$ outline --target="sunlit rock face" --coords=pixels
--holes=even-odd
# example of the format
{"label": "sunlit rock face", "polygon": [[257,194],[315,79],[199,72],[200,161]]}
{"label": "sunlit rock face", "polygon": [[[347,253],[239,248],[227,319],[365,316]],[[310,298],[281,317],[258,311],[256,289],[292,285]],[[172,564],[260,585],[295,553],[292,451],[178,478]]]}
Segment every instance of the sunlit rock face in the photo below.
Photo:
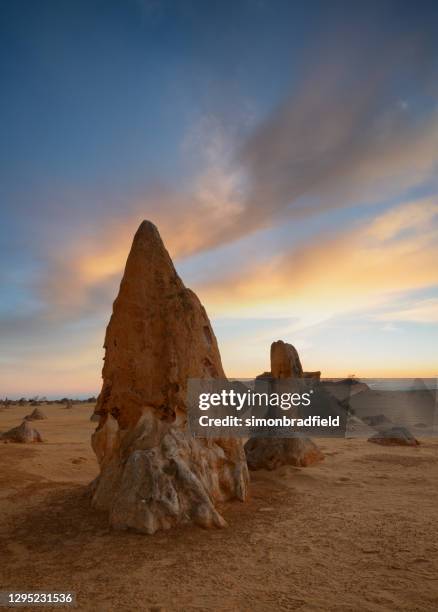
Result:
{"label": "sunlit rock face", "polygon": [[94,411],[100,416],[98,428],[92,437],[92,444],[102,470],[93,487],[93,505],[108,512],[111,525],[118,528],[133,528],[146,533],[169,528],[179,523],[192,521],[206,527],[226,524],[216,509],[216,502],[234,498],[245,499],[248,485],[248,472],[241,440],[201,440],[188,437],[186,422],[186,392],[188,378],[225,378],[216,339],[205,310],[196,295],[185,287],[178,274],[155,226],[144,220],[136,233],[105,337],[105,361],[103,369],[103,386]]}
{"label": "sunlit rock face", "polygon": [[299,378],[303,376],[303,370],[298,353],[293,345],[284,342],[281,340],[272,343],[270,352],[271,366],[271,374],[276,379],[280,379]]}

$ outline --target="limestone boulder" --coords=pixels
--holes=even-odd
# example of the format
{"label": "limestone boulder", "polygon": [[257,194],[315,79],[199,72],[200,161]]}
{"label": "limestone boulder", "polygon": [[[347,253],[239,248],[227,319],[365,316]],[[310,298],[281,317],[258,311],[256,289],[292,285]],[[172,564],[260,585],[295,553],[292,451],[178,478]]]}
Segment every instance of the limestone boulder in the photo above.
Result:
{"label": "limestone boulder", "polygon": [[48,418],[43,411],[39,408],[35,408],[30,414],[25,417],[25,420],[29,421],[38,420],[44,420]]}
{"label": "limestone boulder", "polygon": [[369,442],[375,443],[387,446],[392,446],[396,445],[405,446],[418,446],[420,443],[406,427],[392,427],[383,431],[379,431],[368,439]]}
{"label": "limestone boulder", "polygon": [[21,425],[1,434],[0,439],[5,442],[24,443],[40,443],[43,441],[41,436],[39,432],[31,425],[29,421],[23,420]]}
{"label": "limestone boulder", "polygon": [[167,529],[180,523],[193,522],[205,527],[224,526],[225,522],[217,509],[217,503],[234,498],[242,500],[247,496],[248,472],[242,441],[238,439],[199,439],[190,437],[187,430],[186,390],[188,378],[225,378],[216,338],[205,310],[196,295],[184,285],[178,274],[155,226],[145,221],[140,226],[135,236],[106,333],[102,389],[95,409],[100,421],[92,438],[92,445],[100,465],[100,474],[92,486],[92,502],[94,506],[108,512],[110,524],[121,529],[131,528],[150,534],[160,529]]}

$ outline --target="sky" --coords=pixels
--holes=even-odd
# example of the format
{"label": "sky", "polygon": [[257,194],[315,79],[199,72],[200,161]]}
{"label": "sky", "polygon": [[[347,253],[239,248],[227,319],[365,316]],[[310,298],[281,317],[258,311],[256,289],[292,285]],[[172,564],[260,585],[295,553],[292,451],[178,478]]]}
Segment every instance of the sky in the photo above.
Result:
{"label": "sky", "polygon": [[296,346],[306,370],[321,370],[326,377],[435,377],[438,373],[438,3],[425,1],[368,3],[266,0],[116,0],[0,0],[0,290],[0,397],[90,395],[100,391],[104,335],[134,233],[143,218],[155,222],[184,282],[197,293],[207,310],[218,339],[225,371],[229,376],[252,377],[269,368],[270,343],[280,338]]}

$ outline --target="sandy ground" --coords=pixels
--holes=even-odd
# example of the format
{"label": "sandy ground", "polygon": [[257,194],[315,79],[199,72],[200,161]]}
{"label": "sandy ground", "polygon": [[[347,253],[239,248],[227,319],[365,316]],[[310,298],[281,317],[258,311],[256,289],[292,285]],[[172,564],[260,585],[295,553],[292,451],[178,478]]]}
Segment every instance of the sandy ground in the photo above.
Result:
{"label": "sandy ground", "polygon": [[[164,610],[169,611],[235,610],[254,611],[301,610],[339,611],[438,610],[438,440],[428,439],[418,448],[386,448],[356,439],[318,441],[327,456],[322,464],[304,469],[284,467],[275,472],[259,472],[252,475],[251,499],[246,503],[233,502],[221,509],[230,526],[224,530],[205,531],[191,526],[152,536],[108,531],[105,517],[90,509],[85,487],[99,471],[88,440],[95,425],[89,421],[91,405],[79,405],[68,411],[59,405],[42,407],[50,419],[35,423],[47,442],[39,445],[0,444],[0,589],[76,591],[79,610],[108,611]],[[14,407],[0,411],[0,432],[19,424],[29,407]]]}

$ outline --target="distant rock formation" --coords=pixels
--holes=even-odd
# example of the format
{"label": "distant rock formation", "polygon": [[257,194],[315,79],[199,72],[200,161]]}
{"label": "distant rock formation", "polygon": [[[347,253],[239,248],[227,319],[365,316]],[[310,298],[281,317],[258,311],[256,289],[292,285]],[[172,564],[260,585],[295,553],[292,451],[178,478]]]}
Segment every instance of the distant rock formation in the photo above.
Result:
{"label": "distant rock formation", "polygon": [[0,439],[5,442],[24,443],[40,443],[43,441],[41,435],[30,423],[24,419],[21,425],[1,434]]}
{"label": "distant rock formation", "polygon": [[[285,464],[304,467],[320,461],[324,458],[323,454],[312,440],[306,437],[279,438],[275,437],[252,437],[245,443],[245,451],[249,469],[254,470],[265,469],[272,470]],[[277,380],[298,378],[313,378],[319,380],[320,372],[304,373],[298,353],[292,345],[279,340],[272,343],[270,352],[271,362],[271,370],[256,377],[256,383],[268,383],[273,384]]]}
{"label": "distant rock formation", "polygon": [[326,391],[330,393],[334,397],[348,406],[348,401],[351,397],[370,390],[367,384],[360,381],[360,380],[353,378],[348,378],[344,379],[331,381],[323,381],[322,384]]}
{"label": "distant rock formation", "polygon": [[118,528],[131,528],[148,534],[186,522],[193,522],[205,527],[224,526],[225,522],[216,507],[216,503],[233,498],[244,500],[247,494],[248,472],[242,441],[238,439],[196,439],[187,434],[186,391],[188,378],[225,378],[216,339],[205,310],[195,294],[185,287],[178,275],[154,225],[144,220],[136,233],[105,337],[105,361],[103,369],[103,386],[94,411],[101,417],[92,439],[92,445],[100,465],[100,474],[93,486],[92,502],[95,507],[108,512],[111,526]]}
{"label": "distant rock formation", "polygon": [[420,444],[408,429],[404,427],[393,427],[382,431],[378,432],[367,440],[370,442],[385,445],[417,446]]}
{"label": "distant rock formation", "polygon": [[321,375],[321,371],[313,371],[309,372],[303,372],[303,378],[312,379],[318,381],[320,381]]}
{"label": "distant rock formation", "polygon": [[298,353],[294,346],[279,340],[272,343],[270,352],[271,366],[271,371],[266,371],[256,377],[256,380],[270,380],[279,379],[302,378],[313,379],[319,381],[321,376],[321,371],[311,371],[307,372],[303,370]]}
{"label": "distant rock formation", "polygon": [[269,381],[274,380],[274,379],[270,371],[266,371],[261,374],[257,376],[256,376],[255,380],[258,381]]}
{"label": "distant rock formation", "polygon": [[286,343],[281,340],[272,343],[270,352],[271,366],[271,375],[276,379],[300,378],[303,377],[303,369],[297,351],[291,344]]}
{"label": "distant rock formation", "polygon": [[29,421],[38,420],[44,420],[48,418],[43,411],[39,408],[35,408],[32,412],[32,413],[26,416],[25,415],[25,420]]}

